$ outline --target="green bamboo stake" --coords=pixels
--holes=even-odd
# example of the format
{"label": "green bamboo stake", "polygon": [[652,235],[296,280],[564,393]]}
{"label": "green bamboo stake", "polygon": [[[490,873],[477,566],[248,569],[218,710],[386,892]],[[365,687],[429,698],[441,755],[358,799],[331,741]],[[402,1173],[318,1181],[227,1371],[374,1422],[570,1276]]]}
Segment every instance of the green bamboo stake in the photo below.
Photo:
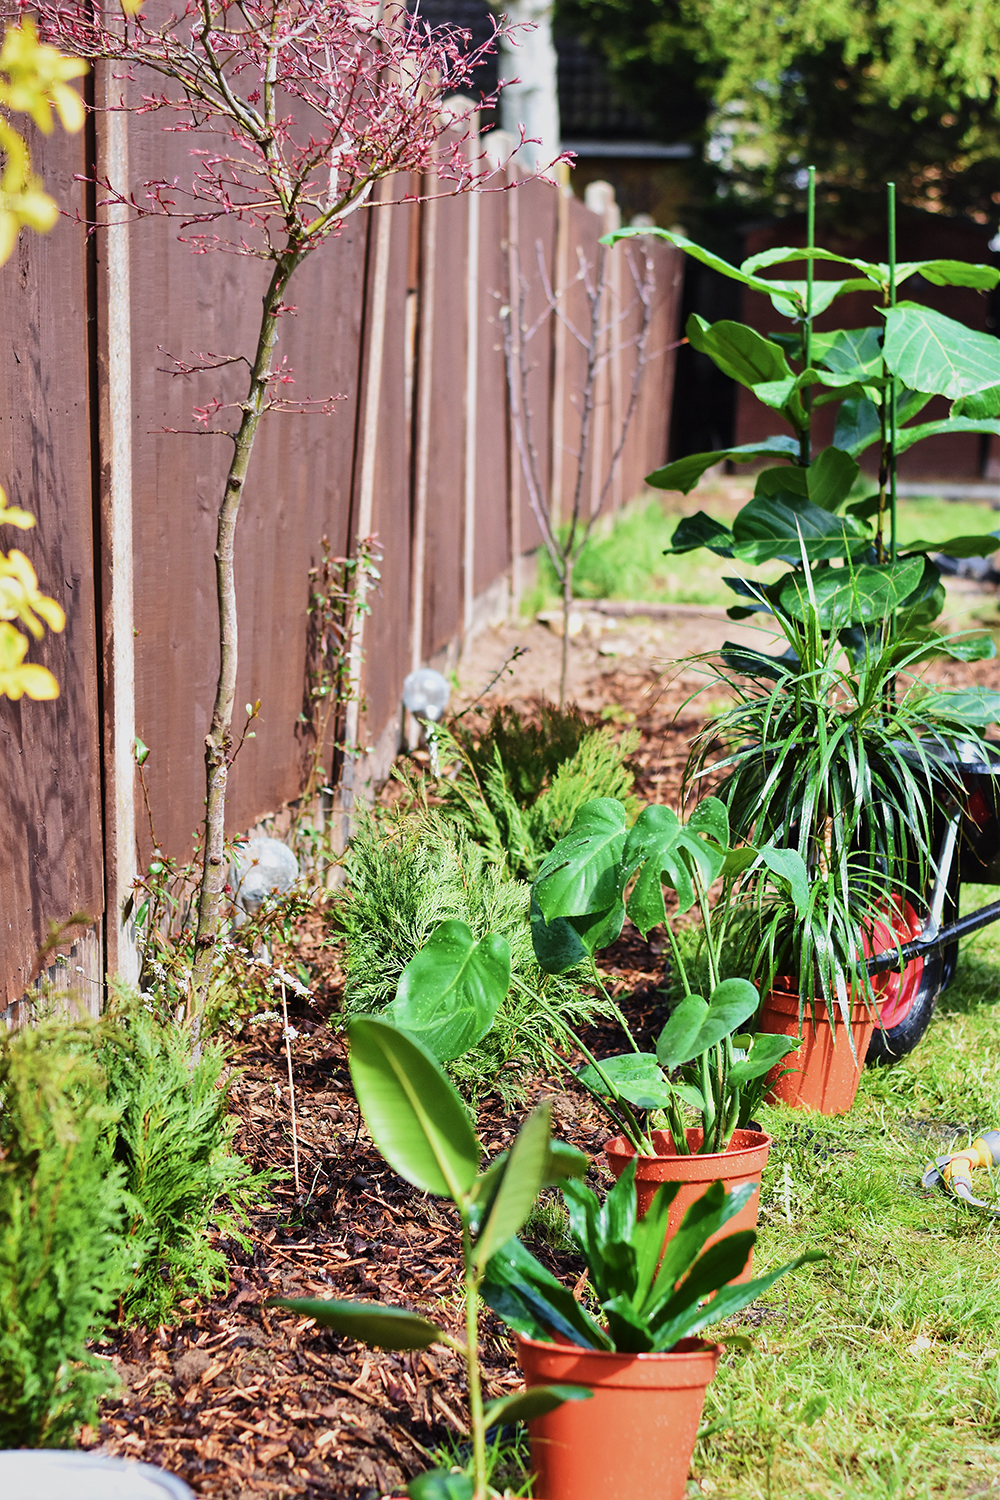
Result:
{"label": "green bamboo stake", "polygon": [[[897,515],[896,436],[896,381],[893,375],[890,379],[888,395],[889,407],[889,468],[890,490],[890,562],[895,564],[897,557]],[[894,182],[889,182],[887,186],[888,204],[888,255],[889,277],[889,307],[894,307],[896,303],[896,203]]]}
{"label": "green bamboo stake", "polygon": [[[802,339],[803,371],[811,367],[811,328],[813,293],[814,263],[811,253],[807,258],[806,285],[806,303]],[[811,462],[811,396],[808,388],[802,390],[802,401],[807,424],[800,436],[800,463],[806,466]],[[810,252],[815,248],[815,167],[811,165],[808,169],[807,205],[807,247]]]}

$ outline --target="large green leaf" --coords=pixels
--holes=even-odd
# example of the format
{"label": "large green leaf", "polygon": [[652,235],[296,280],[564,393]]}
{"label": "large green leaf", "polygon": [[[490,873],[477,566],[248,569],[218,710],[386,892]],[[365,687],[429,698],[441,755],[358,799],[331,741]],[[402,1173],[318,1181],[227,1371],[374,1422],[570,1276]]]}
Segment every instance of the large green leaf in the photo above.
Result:
{"label": "large green leaf", "polygon": [[653,487],[689,493],[707,469],[724,460],[730,460],[737,463],[749,463],[760,459],[781,456],[793,459],[799,455],[799,442],[791,436],[775,435],[756,442],[716,451],[688,455],[647,475],[645,482]]}
{"label": "large green leaf", "polygon": [[898,429],[896,434],[895,447],[896,454],[900,455],[919,442],[927,438],[943,434],[982,433],[1000,435],[1000,421],[962,417],[950,417]]}
{"label": "large green leaf", "polygon": [[755,854],[760,861],[779,881],[791,898],[798,916],[805,916],[809,905],[809,877],[805,862],[798,850],[777,847],[767,842],[756,849]]}
{"label": "large green leaf", "polygon": [[952,690],[932,689],[921,699],[920,706],[923,714],[957,724],[981,728],[1000,721],[1000,692],[980,687]]}
{"label": "large green leaf", "polygon": [[403,970],[394,1000],[385,1012],[387,1019],[416,1036],[440,1062],[451,1060],[466,1052],[489,1030],[510,986],[510,946],[502,934],[490,933],[477,942],[469,926],[460,920],[441,921],[425,944]]}
{"label": "large green leaf", "polygon": [[853,376],[860,379],[876,377],[881,373],[881,347],[883,327],[866,327],[853,330],[838,330],[828,333],[813,333],[811,349],[812,358],[821,362],[832,371]]}
{"label": "large green leaf", "polygon": [[879,440],[881,428],[878,407],[867,397],[847,398],[839,408],[833,437],[833,445],[852,455],[857,455]]}
{"label": "large green leaf", "polygon": [[[851,278],[843,280],[830,280],[814,281],[812,291],[811,313],[814,318],[821,314],[840,296],[855,291],[868,289],[869,284],[865,278]],[[768,278],[771,302],[777,311],[785,316],[793,316],[791,304],[797,303],[804,311],[808,294],[807,281]]]}
{"label": "large green leaf", "polygon": [[547,923],[552,923],[553,918],[605,914],[612,910],[620,899],[618,865],[626,840],[626,815],[624,805],[615,799],[597,798],[585,804],[577,814],[569,833],[559,840],[544,860],[533,887],[538,907]]}
{"label": "large green leaf", "polygon": [[348,1024],[350,1070],[355,1093],[374,1143],[392,1168],[421,1190],[458,1200],[468,1192],[476,1178],[480,1148],[462,1100],[434,1058],[421,1044],[378,1017],[356,1016]]}
{"label": "large green leaf", "polygon": [[397,1307],[335,1299],[292,1299],[276,1298],[267,1300],[264,1306],[284,1308],[373,1347],[397,1350],[417,1350],[426,1348],[443,1338],[442,1330],[418,1314]]}
{"label": "large green leaf", "polygon": [[733,540],[731,529],[716,521],[700,510],[692,516],[682,518],[674,532],[669,549],[665,549],[665,555],[686,553],[703,547],[723,557],[731,557]]}
{"label": "large green leaf", "polygon": [[[620,240],[640,235],[652,234],[667,241],[725,277],[735,280],[756,290],[769,294],[774,291],[774,284],[746,272],[680,234],[657,227],[643,228],[629,226],[612,232],[602,237],[601,244],[612,246]],[[794,310],[790,307],[789,314]]]}
{"label": "large green leaf", "polygon": [[760,1001],[758,991],[748,980],[732,978],[723,981],[714,989],[707,1003],[700,996],[688,995],[678,1003],[662,1031],[657,1043],[657,1060],[667,1072],[688,1064],[734,1031],[757,1011]]}
{"label": "large green leaf", "polygon": [[649,1296],[645,1310],[649,1316],[673,1295],[677,1286],[692,1270],[708,1240],[722,1229],[745,1206],[756,1190],[754,1182],[743,1183],[728,1193],[722,1181],[715,1181],[686,1211],[677,1232],[665,1246],[663,1258]]}
{"label": "large green leaf", "polygon": [[487,1218],[479,1233],[473,1256],[473,1264],[481,1270],[496,1251],[518,1232],[527,1218],[544,1183],[549,1160],[549,1141],[552,1109],[546,1104],[535,1109],[522,1126],[507,1159]]}
{"label": "large green leaf", "polygon": [[561,974],[592,956],[597,950],[609,945],[617,939],[624,923],[625,909],[620,899],[608,912],[578,917],[557,917],[547,924],[538,905],[537,895],[532,891],[529,916],[534,953],[540,968],[546,973]]}
{"label": "large green leaf", "polygon": [[586,1386],[558,1384],[560,1385],[535,1386],[488,1403],[484,1411],[484,1422],[487,1427],[521,1421],[526,1422],[552,1411],[565,1402],[589,1399],[594,1393]]}
{"label": "large green leaf", "polygon": [[696,313],[691,313],[685,329],[690,345],[699,352],[707,354],[724,374],[750,388],[764,382],[779,382],[790,380],[794,388],[794,376],[782,350],[775,344],[747,325],[729,320],[721,320],[710,325]]}
{"label": "large green leaf", "polygon": [[[879,621],[895,611],[918,587],[923,575],[923,557],[916,557],[882,565],[869,564],[816,571],[811,580],[817,618],[821,627],[827,630],[842,629],[853,623],[869,623]],[[779,597],[781,608],[794,619],[805,620],[813,609],[804,575],[792,574],[784,580]]]}
{"label": "large green leaf", "polygon": [[[742,1283],[722,1285],[720,1290],[704,1304],[694,1302],[675,1317],[665,1316],[669,1303],[661,1311],[656,1328],[655,1349],[662,1352],[672,1348],[680,1338],[697,1336],[707,1327],[735,1315],[760,1297],[785,1275],[806,1263],[826,1258],[824,1252],[811,1249],[768,1275]],[[712,1256],[716,1275],[728,1276],[731,1265],[743,1252],[745,1236],[750,1231],[728,1237],[709,1249],[705,1256]],[[721,1249],[732,1241],[738,1241],[739,1247],[735,1255]],[[713,1251],[719,1251],[719,1256],[713,1256]]]}
{"label": "large green leaf", "polygon": [[859,466],[854,458],[839,448],[832,446],[821,451],[805,471],[808,497],[811,502],[822,509],[833,512],[847,499],[859,475]]}
{"label": "large green leaf", "polygon": [[907,263],[897,270],[897,286],[904,278],[899,272],[909,275],[918,273],[934,285],[948,285],[966,287],[988,291],[997,285],[1000,271],[991,266],[947,259],[936,259],[927,261]]}
{"label": "large green leaf", "polygon": [[631,1052],[600,1060],[599,1068],[590,1064],[579,1070],[577,1077],[582,1084],[596,1094],[613,1098],[608,1087],[609,1081],[620,1097],[641,1109],[665,1108],[670,1104],[671,1094],[655,1055]]}
{"label": "large green leaf", "polygon": [[685,825],[670,808],[654,805],[645,808],[630,831],[622,855],[623,882],[635,876],[635,882],[627,902],[628,914],[645,936],[651,928],[666,921],[662,885],[664,881],[677,892],[680,912],[688,910],[697,898],[692,875],[697,871],[704,886],[710,885],[722,868],[728,842],[728,815],[720,799],[710,798],[702,802]]}
{"label": "large green leaf", "polygon": [[907,552],[921,553],[930,552],[955,558],[986,557],[1000,549],[1000,531],[993,533],[961,536],[944,541],[930,541],[922,540],[906,543]]}
{"label": "large green leaf", "polygon": [[736,1061],[729,1071],[729,1083],[732,1088],[740,1088],[747,1082],[763,1076],[787,1056],[801,1045],[800,1039],[772,1034],[758,1033],[754,1038],[746,1057]]}
{"label": "large green leaf", "polygon": [[734,555],[749,563],[757,564],[776,559],[798,564],[805,555],[811,562],[858,554],[870,545],[869,533],[854,518],[834,515],[818,506],[793,496],[783,498],[756,496],[736,516],[733,527],[735,543]]}
{"label": "large green leaf", "polygon": [[916,303],[902,302],[887,310],[884,355],[888,369],[912,389],[939,394],[955,399],[1000,383],[1000,342],[993,336],[973,330],[930,308]]}
{"label": "large green leaf", "polygon": [[1000,417],[1000,384],[971,394],[961,398],[953,404],[951,412],[952,417],[965,417],[973,419],[992,419]]}

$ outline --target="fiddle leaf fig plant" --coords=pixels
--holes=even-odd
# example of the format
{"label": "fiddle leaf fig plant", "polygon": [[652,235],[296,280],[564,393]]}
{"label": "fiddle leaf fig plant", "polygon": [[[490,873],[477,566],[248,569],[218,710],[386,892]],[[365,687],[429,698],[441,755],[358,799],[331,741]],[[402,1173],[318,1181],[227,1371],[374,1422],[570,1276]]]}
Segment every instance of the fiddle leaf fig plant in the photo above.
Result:
{"label": "fiddle leaf fig plant", "polygon": [[[482,1150],[463,1102],[430,1051],[415,1038],[379,1017],[357,1016],[349,1023],[350,1069],[356,1096],[371,1137],[389,1165],[419,1190],[452,1200],[458,1210],[462,1245],[465,1340],[456,1338],[432,1321],[407,1309],[338,1299],[272,1298],[266,1305],[288,1309],[371,1346],[399,1350],[424,1349],[437,1342],[461,1355],[467,1365],[472,1456],[468,1474],[436,1470],[418,1476],[407,1488],[412,1500],[489,1500],[486,1433],[489,1426],[537,1417],[568,1400],[586,1399],[591,1392],[578,1386],[551,1385],[484,1402],[478,1354],[478,1298],[488,1265],[521,1229],[541,1189],[586,1172],[587,1157],[567,1145],[550,1141],[550,1108],[543,1104],[528,1117],[509,1152],[497,1158],[484,1173],[479,1170]],[[441,949],[454,934],[445,934]]]}
{"label": "fiddle leaf fig plant", "polygon": [[[689,1208],[676,1235],[664,1245],[670,1206],[681,1184],[662,1183],[643,1217],[638,1215],[634,1158],[602,1203],[582,1182],[565,1182],[561,1188],[569,1213],[570,1231],[586,1261],[589,1280],[605,1319],[603,1324],[589,1314],[516,1238],[491,1260],[481,1290],[483,1299],[510,1328],[533,1340],[552,1341],[554,1336],[584,1348],[631,1353],[663,1353],[749,1305],[789,1272],[823,1255],[809,1250],[765,1276],[734,1285],[757,1238],[754,1230],[736,1231],[705,1247],[743,1207],[755,1189],[746,1183],[727,1194],[723,1182],[716,1182]],[[731,1335],[719,1341],[747,1347],[745,1335]]]}
{"label": "fiddle leaf fig plant", "polygon": [[[894,473],[897,458],[916,443],[941,434],[974,433],[1000,435],[1000,351],[996,340],[915,301],[897,301],[897,290],[917,275],[933,285],[992,290],[1000,279],[997,268],[943,259],[895,263],[894,197],[890,196],[890,248],[888,264],[838,255],[813,244],[814,198],[810,187],[809,243],[804,247],[778,247],[748,258],[737,268],[673,231],[624,229],[605,237],[610,245],[635,233],[654,233],[726,276],[767,297],[792,328],[769,336],[733,320],[709,324],[693,313],[685,326],[688,341],[777,415],[789,430],[750,444],[685,456],[646,477],[651,486],[690,493],[707,469],[724,459],[740,463],[780,460],[757,476],[753,497],[728,527],[701,512],[680,521],[670,551],[679,555],[702,547],[751,567],[781,559],[794,570],[774,585],[753,585],[753,604],[730,610],[733,618],[766,611],[780,617],[795,607],[797,584],[805,565],[824,571],[837,561],[854,577],[847,589],[831,578],[824,587],[837,596],[825,629],[906,637],[911,646],[923,643],[927,652],[971,661],[996,655],[992,637],[982,634],[948,638],[931,629],[945,599],[933,553],[953,557],[986,556],[1000,548],[1000,532],[898,544]],[[844,294],[868,290],[876,299],[875,322],[870,327],[814,332],[813,320]],[[813,453],[812,413],[828,403],[838,403],[832,446]],[[914,420],[935,394],[952,401],[949,417],[920,423]],[[879,447],[878,481],[864,480],[856,460],[876,443]],[[848,274],[837,280],[813,280],[817,262],[834,263]],[[776,280],[774,268],[804,263],[806,280]],[[724,580],[744,598],[749,585],[740,577]]]}

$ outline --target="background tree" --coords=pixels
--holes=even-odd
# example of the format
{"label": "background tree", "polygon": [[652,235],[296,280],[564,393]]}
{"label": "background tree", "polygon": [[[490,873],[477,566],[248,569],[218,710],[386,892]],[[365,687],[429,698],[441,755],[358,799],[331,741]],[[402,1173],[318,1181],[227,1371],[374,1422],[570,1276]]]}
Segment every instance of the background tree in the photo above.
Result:
{"label": "background tree", "polygon": [[704,214],[799,210],[804,202],[804,166],[818,166],[822,200],[835,203],[838,217],[864,227],[881,224],[884,181],[894,178],[902,201],[919,208],[967,214],[994,227],[1000,218],[998,85],[1000,81],[1000,12],[973,0],[806,0],[776,9],[770,0],[558,0],[558,25],[579,35],[603,56],[620,88],[641,107],[662,139],[690,140],[702,149],[712,183],[693,181]]}
{"label": "background tree", "polygon": [[[234,547],[240,504],[261,419],[267,411],[329,410],[331,403],[288,400],[289,369],[278,353],[280,320],[288,311],[289,284],[306,257],[335,236],[347,213],[397,200],[416,201],[421,181],[433,180],[435,193],[456,194],[482,186],[494,172],[485,156],[470,161],[471,118],[478,105],[457,112],[443,101],[467,89],[484,49],[470,47],[467,33],[452,27],[428,28],[417,12],[379,0],[190,0],[175,14],[159,12],[163,20],[105,12],[83,0],[45,0],[36,8],[46,37],[86,59],[110,59],[118,75],[134,79],[137,106],[169,115],[171,129],[193,132],[191,183],[151,181],[127,200],[136,211],[179,217],[195,251],[221,248],[270,266],[255,348],[212,357],[196,355],[184,372],[242,364],[246,370],[245,394],[235,403],[217,397],[194,413],[205,429],[231,440],[232,454],[220,496],[215,550],[220,662],[212,719],[206,741],[206,818],[191,997],[196,1018],[205,1006],[226,872],[225,807],[233,734],[238,647]],[[392,176],[402,184],[395,195],[379,186]],[[165,81],[152,92],[152,74]]]}

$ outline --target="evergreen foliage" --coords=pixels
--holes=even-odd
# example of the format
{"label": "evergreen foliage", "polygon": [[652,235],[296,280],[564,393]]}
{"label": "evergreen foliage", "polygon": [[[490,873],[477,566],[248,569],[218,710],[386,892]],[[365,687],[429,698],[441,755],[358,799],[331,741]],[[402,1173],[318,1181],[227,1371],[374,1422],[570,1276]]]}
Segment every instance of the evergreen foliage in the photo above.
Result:
{"label": "evergreen foliage", "polygon": [[96,1060],[94,1027],[47,1024],[18,1031],[0,1046],[0,1448],[68,1445],[78,1424],[96,1420],[96,1399],[116,1382],[108,1363],[87,1352],[86,1342],[101,1331],[129,1274],[120,1233],[125,1205],[122,1168],[108,1166],[105,1137],[112,1127],[101,1070]]}
{"label": "evergreen foliage", "polygon": [[576,706],[562,709],[543,703],[537,706],[537,720],[525,719],[510,705],[496,708],[486,731],[478,736],[469,730],[438,731],[443,756],[451,752],[458,758],[457,774],[436,787],[445,815],[457,823],[498,862],[506,857],[512,875],[531,881],[548,851],[569,828],[581,806],[596,797],[613,797],[624,802],[632,819],[638,810],[628,758],[640,742],[637,730],[617,735],[609,726],[594,728]]}
{"label": "evergreen foliage", "polygon": [[586,975],[582,968],[557,976],[543,974],[535,961],[528,921],[529,884],[510,876],[504,858],[472,841],[470,834],[437,811],[424,808],[413,812],[370,815],[359,827],[346,860],[347,885],[335,907],[335,921],[345,939],[345,1010],[351,1013],[380,1011],[394,996],[401,972],[442,920],[455,919],[466,922],[478,940],[491,932],[505,936],[511,948],[511,986],[491,1028],[478,1045],[449,1066],[458,1084],[474,1098],[494,1088],[513,1103],[525,1070],[545,1064],[551,1042],[561,1040],[556,1024],[541,1010],[532,992],[541,992],[547,1005],[569,1024],[577,1028],[602,1010],[602,1003],[579,988]]}
{"label": "evergreen foliage", "polygon": [[213,1233],[227,1236],[245,1247],[249,1243],[242,1232],[249,1206],[266,1188],[267,1174],[256,1175],[230,1147],[237,1120],[226,1112],[233,1075],[225,1077],[229,1062],[227,1049],[217,1041],[204,1041],[197,1059],[192,1059],[190,1034],[183,1028],[163,1023],[130,997],[119,995],[113,1016],[117,1023],[108,1033],[100,1055],[106,1074],[108,1100],[117,1121],[108,1138],[108,1150],[123,1170],[128,1197],[126,1241],[140,1248],[135,1273],[122,1298],[122,1322],[155,1324],[171,1320],[181,1297],[209,1295],[227,1284],[225,1257],[213,1242]]}

